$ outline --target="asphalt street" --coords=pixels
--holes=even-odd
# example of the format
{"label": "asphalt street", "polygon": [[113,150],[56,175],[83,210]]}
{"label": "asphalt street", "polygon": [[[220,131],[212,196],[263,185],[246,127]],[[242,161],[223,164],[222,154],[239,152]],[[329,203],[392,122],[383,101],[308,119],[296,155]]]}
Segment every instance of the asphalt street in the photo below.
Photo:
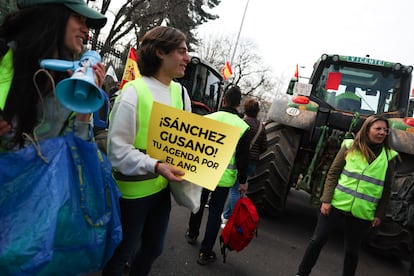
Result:
{"label": "asphalt street", "polygon": [[[308,202],[309,198],[305,192],[292,190],[289,195],[285,214],[281,218],[260,217],[257,237],[241,252],[230,252],[227,257],[226,263],[223,263],[219,248],[218,241],[214,249],[218,256],[217,261],[206,266],[202,266],[196,263],[200,243],[204,230],[204,225],[207,218],[207,212],[204,213],[203,224],[197,245],[189,245],[186,241],[184,236],[190,213],[186,208],[179,206],[172,200],[173,204],[164,252],[156,261],[150,274],[154,276],[175,275],[188,275],[207,276],[211,275],[242,276],[295,276],[296,270],[314,227],[316,220],[316,210],[311,208]],[[391,260],[361,249],[360,260],[357,275],[393,276],[408,275],[408,263],[397,260]],[[343,241],[341,233],[338,229],[338,234],[333,236],[324,248],[314,269],[312,275],[322,276],[329,275],[341,275],[343,253],[342,255]]]}

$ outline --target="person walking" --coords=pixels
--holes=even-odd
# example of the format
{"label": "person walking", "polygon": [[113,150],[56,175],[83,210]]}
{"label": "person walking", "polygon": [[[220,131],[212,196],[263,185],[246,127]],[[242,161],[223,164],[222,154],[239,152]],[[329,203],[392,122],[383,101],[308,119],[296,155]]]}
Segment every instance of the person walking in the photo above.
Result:
{"label": "person walking", "polygon": [[[259,102],[253,98],[248,98],[244,103],[243,107],[244,111],[244,115],[243,120],[249,125],[249,129],[248,134],[251,140],[249,150],[249,161],[246,175],[249,177],[254,175],[259,158],[262,153],[266,151],[267,147],[267,143],[265,130],[263,125],[257,118],[258,112],[260,111]],[[231,214],[238,199],[240,198],[241,194],[238,181],[237,180],[233,187],[230,189],[228,197],[221,219],[222,221],[221,228],[224,228]],[[248,188],[246,186],[246,191]]]}
{"label": "person walking", "polygon": [[[233,186],[237,179],[240,184],[239,188],[242,192],[246,192],[246,182],[247,178],[246,173],[248,164],[249,148],[250,141],[247,132],[249,127],[247,123],[241,119],[237,110],[240,105],[241,97],[240,87],[234,86],[227,90],[224,96],[223,103],[223,108],[219,111],[205,116],[212,119],[241,128],[240,137],[235,152],[220,180],[215,190],[211,191],[204,188],[201,195],[200,206],[205,206],[211,192],[208,211],[209,211],[204,238],[201,244],[197,261],[200,265],[206,265],[216,260],[216,255],[213,249],[220,227],[220,218],[223,211],[224,205],[227,198],[229,189]],[[205,208],[200,208],[197,213],[191,213],[188,228],[185,234],[185,238],[189,244],[195,244],[198,236],[203,214]]]}
{"label": "person walking", "polygon": [[[183,77],[186,66],[190,61],[186,44],[186,36],[180,31],[171,27],[158,26],[147,32],[143,37],[138,48],[138,66],[142,77],[129,82],[125,84],[113,107],[108,133],[108,156],[114,168],[114,176],[122,195],[120,200],[123,235],[122,241],[105,267],[102,274],[112,276],[121,275],[126,264],[132,257],[130,275],[148,275],[155,260],[162,253],[171,207],[170,191],[168,187],[168,181],[182,181],[183,171],[175,168],[152,157],[146,153],[147,138],[152,104],[156,101],[180,109],[191,111],[191,103],[185,89],[172,79]],[[136,254],[133,253],[139,244]]]}
{"label": "person walking", "polygon": [[389,143],[389,124],[386,118],[374,114],[366,119],[354,140],[350,139],[345,139],[328,172],[321,201],[322,202],[316,227],[298,269],[297,276],[309,275],[330,235],[340,223],[344,224],[345,253],[342,276],[355,275],[357,269],[360,246],[365,233],[371,227],[378,227],[381,223],[381,219],[385,216],[386,208],[389,202],[391,186],[397,152],[391,149]]}

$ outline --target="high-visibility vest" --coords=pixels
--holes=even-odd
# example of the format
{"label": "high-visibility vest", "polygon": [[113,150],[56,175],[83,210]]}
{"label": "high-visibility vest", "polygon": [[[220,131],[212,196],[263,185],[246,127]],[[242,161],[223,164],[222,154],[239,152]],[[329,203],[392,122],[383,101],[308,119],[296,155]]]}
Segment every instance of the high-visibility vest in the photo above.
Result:
{"label": "high-visibility vest", "polygon": [[[389,161],[399,154],[393,150],[387,150],[383,147],[376,159],[369,164],[365,157],[358,151],[352,151],[347,153],[346,158],[346,163],[339,178],[331,203],[334,207],[345,212],[349,212],[354,216],[358,218],[370,221],[374,219],[375,213],[378,203],[382,196],[384,183]],[[349,149],[354,140],[346,138],[344,145]]]}
{"label": "high-visibility vest", "polygon": [[14,74],[13,59],[13,53],[11,49],[10,48],[0,61],[0,110],[4,110],[5,105],[9,91],[10,89]]}
{"label": "high-visibility vest", "polygon": [[[115,171],[114,176],[123,198],[132,199],[145,197],[156,193],[164,189],[168,184],[167,178],[155,173],[148,173],[144,175],[127,176]],[[153,97],[148,87],[142,79],[141,77],[125,84],[124,89],[129,86],[133,86],[135,88],[138,97],[137,116],[138,127],[134,142],[134,146],[142,152],[146,152],[148,134],[151,111],[152,111]],[[183,103],[181,91],[181,85],[172,81],[170,85],[171,99],[171,106],[179,109],[183,109]]]}
{"label": "high-visibility vest", "polygon": [[[237,127],[241,129],[240,134],[240,138],[250,126],[236,114],[231,113],[223,111],[219,111],[211,114],[205,115],[205,117],[219,121]],[[235,152],[234,152],[227,167],[219,181],[218,186],[223,187],[231,187],[234,185],[237,178],[237,169],[235,157]]]}

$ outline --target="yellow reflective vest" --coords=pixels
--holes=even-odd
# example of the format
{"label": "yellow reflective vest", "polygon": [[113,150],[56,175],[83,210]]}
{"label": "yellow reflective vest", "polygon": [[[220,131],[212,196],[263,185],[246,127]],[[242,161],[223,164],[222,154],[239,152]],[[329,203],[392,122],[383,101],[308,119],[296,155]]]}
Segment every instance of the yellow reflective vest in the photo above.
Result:
{"label": "yellow reflective vest", "polygon": [[0,61],[0,110],[4,110],[5,105],[7,98],[11,85],[14,74],[13,59],[13,53],[11,49],[9,49],[2,59]]}
{"label": "yellow reflective vest", "polygon": [[[167,187],[168,183],[167,179],[159,174],[149,173],[145,175],[127,176],[114,172],[114,177],[117,183],[123,198],[132,199],[145,197],[156,193]],[[138,127],[134,142],[134,146],[142,152],[146,152],[148,132],[151,112],[152,111],[153,97],[148,87],[142,79],[139,78],[127,83],[124,87],[131,86],[135,88],[138,97],[137,116]],[[171,106],[179,109],[183,109],[182,91],[181,85],[172,81],[170,85],[171,101]]]}
{"label": "yellow reflective vest", "polygon": [[[382,148],[381,152],[374,161],[369,164],[361,152],[357,151],[348,152],[345,159],[346,163],[339,178],[331,203],[334,207],[345,212],[349,212],[354,216],[358,218],[370,221],[374,219],[376,209],[379,201],[382,197],[383,188],[389,161],[399,154],[395,151]],[[354,140],[346,138],[344,145],[349,149]]]}
{"label": "yellow reflective vest", "polygon": [[[236,114],[228,112],[223,111],[219,111],[211,114],[205,115],[205,117],[219,121],[237,127],[241,129],[240,134],[240,138],[250,126]],[[218,187],[231,187],[234,185],[237,178],[237,172],[238,174],[235,157],[235,153],[233,153],[229,163],[220,180],[219,179]]]}

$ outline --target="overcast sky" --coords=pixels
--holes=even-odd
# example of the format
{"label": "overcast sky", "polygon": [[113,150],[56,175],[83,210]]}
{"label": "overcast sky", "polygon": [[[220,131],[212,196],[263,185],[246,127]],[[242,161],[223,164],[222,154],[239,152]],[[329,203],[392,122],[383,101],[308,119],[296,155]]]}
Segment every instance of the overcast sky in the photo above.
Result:
{"label": "overcast sky", "polygon": [[[241,39],[246,38],[253,40],[258,46],[257,50],[264,60],[273,70],[276,77],[290,78],[294,72],[294,68],[296,63],[307,68],[299,70],[301,75],[310,76],[313,63],[324,53],[357,56],[364,56],[369,54],[371,58],[401,63],[407,65],[414,65],[414,0],[349,0],[345,1],[331,0],[297,0],[293,1],[273,0],[249,0],[248,6],[241,33]],[[201,35],[203,32],[235,35],[235,41],[240,27],[247,0],[222,0],[220,5],[210,12],[220,15],[220,19],[204,24],[199,31]]]}

